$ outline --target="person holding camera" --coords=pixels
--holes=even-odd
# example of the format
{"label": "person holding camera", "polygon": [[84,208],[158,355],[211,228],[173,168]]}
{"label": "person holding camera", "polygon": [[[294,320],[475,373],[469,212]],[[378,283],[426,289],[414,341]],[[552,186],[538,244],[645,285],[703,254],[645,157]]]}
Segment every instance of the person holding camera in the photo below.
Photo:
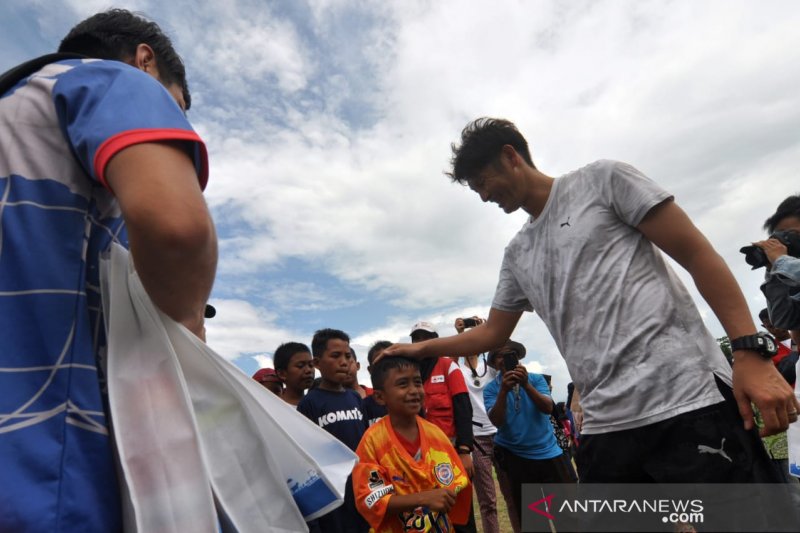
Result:
{"label": "person holding camera", "polygon": [[[794,195],[785,199],[778,207],[775,213],[765,222],[764,227],[770,234],[770,238],[752,244],[763,252],[763,258],[748,252],[751,247],[744,247],[741,251],[747,255],[746,260],[755,268],[767,266],[766,279],[761,288],[766,297],[771,324],[775,327],[790,330],[800,330],[800,195]],[[798,333],[793,334],[796,343]]]}
{"label": "person holding camera", "polygon": [[[509,508],[513,503],[513,513],[518,521],[522,509],[521,492],[523,483],[574,483],[569,460],[558,444],[550,422],[553,405],[548,384],[542,375],[530,373],[519,362],[527,351],[521,343],[509,340],[500,348],[490,352],[488,362],[499,374],[483,389],[484,403],[489,418],[497,429],[494,439],[494,455],[499,466],[508,477],[512,496]],[[519,531],[518,524],[514,524],[515,531]]]}

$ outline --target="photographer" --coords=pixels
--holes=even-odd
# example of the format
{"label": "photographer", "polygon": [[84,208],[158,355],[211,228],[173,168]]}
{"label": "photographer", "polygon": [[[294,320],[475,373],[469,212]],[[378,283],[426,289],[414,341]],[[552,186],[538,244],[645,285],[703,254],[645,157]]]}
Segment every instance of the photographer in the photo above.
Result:
{"label": "photographer", "polygon": [[484,403],[490,420],[497,428],[494,451],[498,465],[507,474],[511,488],[513,505],[517,516],[522,510],[521,493],[523,483],[574,483],[569,461],[558,444],[550,422],[553,405],[548,385],[542,375],[530,373],[519,362],[526,353],[525,346],[510,339],[500,348],[490,352],[488,362],[499,374],[484,388]]}
{"label": "photographer", "polygon": [[787,198],[779,205],[775,213],[765,223],[764,228],[772,235],[769,239],[753,243],[757,247],[763,251],[768,263],[765,283],[760,287],[766,297],[771,323],[776,327],[791,330],[800,330],[800,258],[800,196],[796,195]]}

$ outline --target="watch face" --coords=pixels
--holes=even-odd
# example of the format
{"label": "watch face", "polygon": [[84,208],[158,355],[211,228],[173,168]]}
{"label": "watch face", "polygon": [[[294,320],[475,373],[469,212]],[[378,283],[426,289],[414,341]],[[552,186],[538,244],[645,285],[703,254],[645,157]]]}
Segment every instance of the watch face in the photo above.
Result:
{"label": "watch face", "polygon": [[773,353],[777,352],[777,347],[775,343],[772,338],[768,337],[764,337],[764,338],[766,342],[766,347],[769,352]]}

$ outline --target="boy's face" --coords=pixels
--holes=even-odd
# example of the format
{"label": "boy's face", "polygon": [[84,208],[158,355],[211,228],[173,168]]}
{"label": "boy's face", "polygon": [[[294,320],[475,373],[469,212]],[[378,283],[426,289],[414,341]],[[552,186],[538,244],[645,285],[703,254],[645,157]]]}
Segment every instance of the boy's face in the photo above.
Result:
{"label": "boy's face", "polygon": [[326,349],[320,357],[314,360],[316,366],[319,370],[323,379],[333,383],[344,384],[349,380],[352,357],[348,342],[340,339],[330,339],[327,343]]}
{"label": "boy's face", "polygon": [[418,414],[422,406],[424,399],[423,383],[419,369],[412,366],[390,369],[385,379],[383,390],[375,390],[375,398],[378,403],[385,406],[390,414],[413,416]]}
{"label": "boy's face", "polygon": [[296,389],[309,389],[313,383],[314,375],[314,366],[312,357],[310,352],[303,351],[293,354],[290,359],[286,370],[278,370],[278,374],[287,386]]}

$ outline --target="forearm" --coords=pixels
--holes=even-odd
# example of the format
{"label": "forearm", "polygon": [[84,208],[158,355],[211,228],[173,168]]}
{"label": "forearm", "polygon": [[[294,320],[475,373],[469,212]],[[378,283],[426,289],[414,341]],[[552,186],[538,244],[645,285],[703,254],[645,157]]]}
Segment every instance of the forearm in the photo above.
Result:
{"label": "forearm", "polygon": [[526,382],[524,389],[526,393],[538,410],[546,414],[551,414],[553,410],[553,402],[552,398],[537,391],[530,382]]}
{"label": "forearm", "polygon": [[455,336],[438,338],[419,343],[423,357],[437,357],[443,354],[455,357],[474,355],[496,348],[507,340],[513,331],[521,315],[521,312],[508,312],[491,309],[487,321],[480,325]]}
{"label": "forearm", "polygon": [[684,266],[690,273],[700,293],[715,314],[730,339],[753,334],[757,331],[749,312],[746,301],[740,288],[724,260],[709,245],[699,253],[694,254]]}
{"label": "forearm", "polygon": [[468,393],[455,394],[452,399],[453,405],[455,432],[456,430],[456,447],[463,446],[472,447],[473,441],[472,418],[472,407]]}
{"label": "forearm", "polygon": [[406,511],[411,511],[418,507],[424,506],[424,500],[420,492],[412,494],[401,495],[395,494],[391,495],[388,502],[386,510],[386,514],[394,514]]}
{"label": "forearm", "polygon": [[497,397],[496,402],[489,412],[487,414],[490,420],[495,427],[499,428],[505,424],[506,418],[507,392],[501,390]]}

